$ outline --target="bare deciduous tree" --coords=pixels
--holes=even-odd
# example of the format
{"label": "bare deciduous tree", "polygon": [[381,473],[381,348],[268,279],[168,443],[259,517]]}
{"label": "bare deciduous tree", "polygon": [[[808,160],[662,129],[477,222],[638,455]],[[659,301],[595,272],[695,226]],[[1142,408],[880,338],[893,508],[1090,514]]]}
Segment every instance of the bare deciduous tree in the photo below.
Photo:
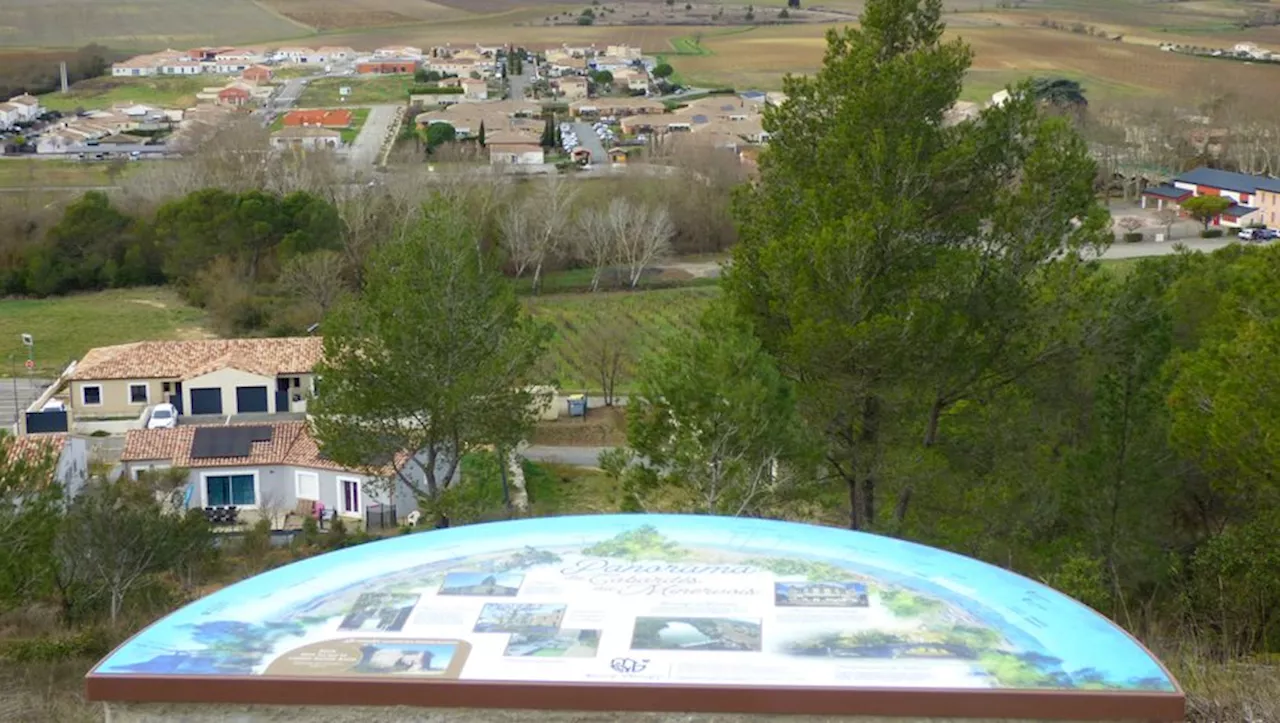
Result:
{"label": "bare deciduous tree", "polygon": [[1130,216],[1121,218],[1115,221],[1115,225],[1121,228],[1127,233],[1134,233],[1144,226],[1145,222],[1139,218]]}
{"label": "bare deciduous tree", "polygon": [[1165,240],[1172,240],[1172,227],[1180,218],[1178,211],[1173,208],[1166,207],[1157,212],[1158,223],[1165,229]]}
{"label": "bare deciduous tree", "polygon": [[598,207],[584,210],[579,216],[577,224],[578,232],[574,240],[574,257],[592,269],[591,292],[598,291],[603,272],[617,257],[616,246],[607,209]]}
{"label": "bare deciduous tree", "polygon": [[578,196],[577,188],[556,173],[540,183],[533,194],[521,204],[518,211],[524,218],[526,239],[523,244],[523,261],[526,267],[533,266],[533,289],[535,294],[539,291],[543,267],[546,261],[561,250],[565,234],[572,222],[572,208]]}
{"label": "bare deciduous tree", "polygon": [[283,288],[296,297],[314,306],[321,316],[327,313],[346,291],[343,279],[345,267],[342,255],[334,251],[323,250],[296,257],[290,260],[281,273],[280,282]]}
{"label": "bare deciduous tree", "polygon": [[671,239],[674,234],[674,227],[665,208],[632,202],[625,199],[616,199],[609,204],[608,214],[615,237],[618,259],[628,270],[629,286],[633,289],[637,287],[646,269],[669,253]]}
{"label": "bare deciduous tree", "polygon": [[599,382],[605,406],[613,406],[616,400],[616,389],[618,382],[631,360],[633,345],[631,335],[617,324],[608,324],[600,328],[595,329],[586,341],[585,358]]}

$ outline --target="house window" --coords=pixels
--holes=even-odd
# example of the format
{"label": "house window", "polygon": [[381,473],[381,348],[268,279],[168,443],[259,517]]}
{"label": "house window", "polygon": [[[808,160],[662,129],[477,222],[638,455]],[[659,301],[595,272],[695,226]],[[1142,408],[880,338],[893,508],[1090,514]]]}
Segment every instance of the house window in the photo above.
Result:
{"label": "house window", "polygon": [[256,506],[256,492],[257,480],[255,474],[246,474],[212,475],[205,476],[206,506],[223,506],[234,505],[240,507]]}
{"label": "house window", "polygon": [[296,472],[296,497],[300,499],[319,500],[319,475],[311,472]]}
{"label": "house window", "polygon": [[163,382],[162,387],[162,391],[167,394],[172,392],[172,382]]}
{"label": "house window", "polygon": [[82,394],[82,402],[84,406],[100,406],[102,403],[101,387],[97,385],[86,385],[81,388]]}
{"label": "house window", "polygon": [[301,377],[292,377],[292,386],[295,388],[299,388],[301,384]]}
{"label": "house window", "polygon": [[361,512],[361,484],[358,478],[338,478],[339,510],[342,514],[357,515]]}
{"label": "house window", "polygon": [[149,385],[145,383],[131,383],[129,386],[129,398],[131,404],[147,404],[149,401]]}

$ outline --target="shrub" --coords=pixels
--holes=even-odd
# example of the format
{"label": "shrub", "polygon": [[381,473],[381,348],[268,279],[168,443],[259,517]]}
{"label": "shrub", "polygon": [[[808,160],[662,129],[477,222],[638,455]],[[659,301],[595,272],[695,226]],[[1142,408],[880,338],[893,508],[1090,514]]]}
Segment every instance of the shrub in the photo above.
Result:
{"label": "shrub", "polygon": [[101,658],[111,650],[114,644],[112,638],[101,628],[87,628],[71,635],[60,635],[28,639],[16,639],[0,642],[0,657],[16,663],[28,664],[86,658]]}
{"label": "shrub", "polygon": [[1129,232],[1122,235],[1123,241],[1129,243],[1140,242],[1144,239],[1144,235],[1140,232]]}
{"label": "shrub", "polygon": [[1201,238],[1218,238],[1223,236],[1223,230],[1219,228],[1214,228],[1212,229],[1208,229],[1202,230],[1199,234]]}

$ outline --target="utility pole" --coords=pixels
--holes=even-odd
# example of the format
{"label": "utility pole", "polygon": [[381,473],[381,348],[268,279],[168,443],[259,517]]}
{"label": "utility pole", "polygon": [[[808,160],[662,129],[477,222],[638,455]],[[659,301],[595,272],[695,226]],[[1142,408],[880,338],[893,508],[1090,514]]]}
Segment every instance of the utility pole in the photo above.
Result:
{"label": "utility pole", "polygon": [[12,370],[11,377],[14,412],[14,428],[16,432],[21,429],[21,418],[19,406],[17,378],[16,354],[11,353],[10,358]]}
{"label": "utility pole", "polygon": [[66,94],[69,89],[68,85],[67,65],[65,61],[61,61],[60,67],[61,93]]}

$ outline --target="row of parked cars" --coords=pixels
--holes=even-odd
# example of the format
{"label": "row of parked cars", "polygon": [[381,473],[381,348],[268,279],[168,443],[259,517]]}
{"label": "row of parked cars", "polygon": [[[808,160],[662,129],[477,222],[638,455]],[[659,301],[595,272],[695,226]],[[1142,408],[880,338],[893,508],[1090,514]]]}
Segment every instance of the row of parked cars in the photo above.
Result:
{"label": "row of parked cars", "polygon": [[1237,235],[1239,239],[1247,241],[1265,241],[1280,238],[1280,230],[1265,228],[1246,228],[1239,231]]}

